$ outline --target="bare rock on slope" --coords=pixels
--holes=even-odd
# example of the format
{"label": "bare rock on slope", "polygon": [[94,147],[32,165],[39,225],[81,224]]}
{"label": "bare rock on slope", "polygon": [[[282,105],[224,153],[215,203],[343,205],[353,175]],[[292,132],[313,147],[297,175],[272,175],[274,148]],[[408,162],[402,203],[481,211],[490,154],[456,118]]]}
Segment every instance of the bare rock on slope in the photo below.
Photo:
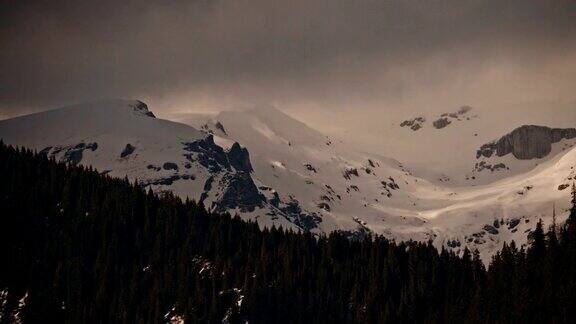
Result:
{"label": "bare rock on slope", "polygon": [[543,126],[525,125],[516,129],[510,133],[502,137],[498,140],[484,145],[477,151],[477,158],[483,156],[488,158],[494,155],[499,157],[507,155],[511,153],[516,158],[520,160],[526,160],[545,157],[549,155],[552,149],[552,144],[560,141],[563,139],[569,139],[576,138],[576,129],[572,128],[563,129],[557,128],[551,128]]}
{"label": "bare rock on slope", "polygon": [[451,124],[451,122],[448,118],[444,117],[438,119],[433,122],[433,126],[437,129],[441,129],[444,128],[450,124]]}

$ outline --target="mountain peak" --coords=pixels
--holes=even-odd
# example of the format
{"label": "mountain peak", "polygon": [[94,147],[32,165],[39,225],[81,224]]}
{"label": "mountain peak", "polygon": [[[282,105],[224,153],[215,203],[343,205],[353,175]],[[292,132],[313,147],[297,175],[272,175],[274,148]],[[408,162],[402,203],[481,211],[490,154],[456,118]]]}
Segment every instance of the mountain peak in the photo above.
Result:
{"label": "mountain peak", "polygon": [[147,105],[144,102],[137,100],[132,105],[134,112],[150,117],[155,118],[157,117],[149,110]]}

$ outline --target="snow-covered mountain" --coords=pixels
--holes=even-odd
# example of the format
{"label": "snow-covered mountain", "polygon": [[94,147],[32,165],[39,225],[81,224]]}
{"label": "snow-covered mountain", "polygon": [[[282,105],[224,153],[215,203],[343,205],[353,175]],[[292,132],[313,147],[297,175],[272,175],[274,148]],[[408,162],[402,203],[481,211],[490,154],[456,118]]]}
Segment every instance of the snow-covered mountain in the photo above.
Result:
{"label": "snow-covered mountain", "polygon": [[242,111],[233,111],[223,112],[209,121],[194,117],[190,120],[197,128],[207,130],[228,140],[236,140],[249,148],[256,181],[278,195],[282,201],[297,202],[300,207],[319,216],[318,228],[324,233],[335,230],[362,231],[373,231],[379,233],[386,233],[401,239],[415,238],[424,240],[433,238],[434,233],[424,225],[427,221],[414,214],[409,215],[401,211],[421,203],[417,192],[424,189],[432,191],[441,189],[425,180],[415,177],[398,161],[379,155],[360,152],[343,142],[327,137],[279,111],[271,108]]}
{"label": "snow-covered mountain", "polygon": [[[257,221],[263,226],[273,225],[322,233],[338,230],[346,231],[353,235],[362,235],[371,232],[400,240],[433,240],[436,245],[460,250],[465,246],[479,249],[486,259],[506,241],[513,239],[522,244],[539,218],[550,223],[554,204],[561,222],[565,216],[569,201],[569,185],[576,179],[574,139],[570,130],[550,131],[543,128],[514,130],[489,140],[484,136],[474,139],[469,168],[457,169],[450,176],[469,177],[466,181],[455,185],[450,181],[426,176],[426,172],[413,172],[396,160],[374,153],[365,153],[346,143],[324,135],[281,112],[272,108],[222,112],[212,117],[190,115],[184,124],[156,118],[144,103],[138,101],[110,100],[58,109],[8,120],[0,121],[0,137],[5,143],[25,146],[61,160],[93,166],[104,173],[137,180],[157,191],[169,190],[181,196],[203,201],[207,207]],[[406,132],[450,132],[460,124],[473,123],[478,117],[469,106],[431,120],[423,117],[408,121],[403,127]],[[550,134],[550,148],[544,141],[531,160],[506,145],[506,139],[521,138],[519,146],[523,153],[530,151],[533,133],[541,141],[543,134]],[[483,166],[505,164],[505,168],[490,169],[478,167],[483,160]],[[431,150],[421,154],[442,154]]]}
{"label": "snow-covered mountain", "polygon": [[[516,106],[499,109],[465,105],[458,107],[428,107],[419,111],[399,111],[396,115],[382,119],[374,118],[374,123],[364,117],[363,121],[365,132],[358,131],[358,126],[351,121],[356,130],[352,133],[344,133],[351,142],[373,152],[381,151],[401,161],[412,170],[413,174],[427,179],[432,182],[443,186],[460,187],[483,185],[529,171],[542,162],[568,148],[572,140],[566,139],[551,144],[552,153],[541,158],[527,159],[518,159],[514,154],[486,157],[477,153],[480,149],[490,143],[497,142],[502,138],[511,138],[511,134],[522,135],[524,129],[555,128],[568,129],[573,128],[576,123],[576,115],[573,109],[538,110],[535,108],[526,110]],[[525,144],[534,144],[535,150],[539,146],[538,141],[548,142],[545,132],[539,136],[537,131],[530,131],[531,136],[512,136],[517,139],[526,138]],[[342,131],[330,132],[335,136],[341,136]],[[490,172],[491,169],[499,169],[501,172]],[[361,141],[354,134],[359,133]],[[505,164],[507,168],[503,168],[501,163]]]}
{"label": "snow-covered mountain", "polygon": [[[444,179],[437,172],[413,171],[405,164],[380,156],[360,152],[352,146],[321,134],[271,108],[242,111],[223,112],[215,116],[190,116],[185,122],[222,136],[236,139],[249,148],[257,175],[271,179],[270,183],[286,192],[300,192],[302,187],[295,182],[301,179],[302,165],[310,164],[318,171],[305,174],[309,182],[327,183],[337,192],[347,192],[350,185],[359,190],[351,196],[345,195],[342,202],[330,205],[330,216],[340,219],[339,226],[344,224],[342,220],[354,219],[371,231],[399,239],[433,239],[436,244],[459,249],[465,246],[479,249],[485,259],[505,241],[514,240],[523,244],[540,217],[548,225],[551,221],[553,210],[557,211],[559,222],[564,219],[569,204],[569,186],[575,178],[576,152],[573,148],[575,142],[570,129],[554,130],[548,127],[526,126],[521,127],[509,126],[508,133],[485,132],[481,126],[482,116],[466,105],[450,113],[441,114],[433,118],[416,118],[422,125],[415,130],[404,124],[407,133],[427,132],[425,138],[439,142],[415,145],[417,160],[422,166],[435,160],[432,155],[446,155],[446,150],[469,152],[454,154],[456,158],[461,157],[463,161],[454,161],[454,167]],[[365,172],[359,172],[359,177],[338,178],[349,165],[366,166],[362,161],[380,161],[383,168],[374,173],[378,176],[391,174],[399,188],[389,197],[384,198]],[[489,156],[478,154],[492,143],[502,143],[514,138],[512,150]],[[541,147],[541,154],[517,158],[514,153],[514,145],[521,150],[532,145]],[[302,201],[311,207],[322,190],[301,192]],[[506,162],[507,168],[490,170],[486,167],[488,162],[494,165]],[[451,122],[446,126],[436,128],[433,122],[445,118]],[[280,172],[269,166],[275,162],[287,167]],[[453,136],[455,145],[446,140],[447,136]],[[293,181],[292,190],[286,184]],[[311,183],[306,190],[315,189]],[[464,129],[466,137],[459,135]]]}
{"label": "snow-covered mountain", "polygon": [[213,136],[186,125],[156,118],[141,101],[109,100],[58,109],[8,120],[0,121],[0,138],[7,143],[32,148],[51,157],[74,164],[91,165],[103,173],[118,177],[128,177],[154,189],[159,192],[169,190],[181,196],[203,201],[205,205],[216,210],[242,214],[249,218],[252,213],[256,213],[256,217],[274,212],[282,216],[262,224],[299,228],[296,221],[287,219],[289,213],[282,213],[267,203],[252,179],[252,170],[248,151],[237,143],[215,144]]}

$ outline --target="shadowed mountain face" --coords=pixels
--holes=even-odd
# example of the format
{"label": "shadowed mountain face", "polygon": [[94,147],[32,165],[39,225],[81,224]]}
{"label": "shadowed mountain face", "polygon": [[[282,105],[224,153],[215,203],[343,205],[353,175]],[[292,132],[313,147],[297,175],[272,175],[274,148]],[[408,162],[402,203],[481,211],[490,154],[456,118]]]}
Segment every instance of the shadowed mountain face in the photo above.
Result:
{"label": "shadowed mountain face", "polygon": [[562,129],[531,125],[525,125],[516,129],[510,133],[502,137],[498,140],[484,145],[477,151],[477,159],[481,156],[488,157],[495,155],[500,157],[511,154],[516,158],[520,160],[528,160],[538,158],[543,158],[549,155],[552,150],[552,144],[556,143],[564,139],[571,139],[576,138],[576,129],[572,128]]}

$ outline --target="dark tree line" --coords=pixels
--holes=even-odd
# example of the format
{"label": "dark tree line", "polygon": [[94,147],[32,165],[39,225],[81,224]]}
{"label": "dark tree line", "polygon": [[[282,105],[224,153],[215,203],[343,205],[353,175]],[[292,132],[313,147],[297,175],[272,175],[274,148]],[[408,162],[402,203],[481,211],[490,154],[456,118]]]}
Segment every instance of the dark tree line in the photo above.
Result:
{"label": "dark tree line", "polygon": [[532,234],[529,249],[519,249],[512,242],[495,255],[487,270],[476,253],[466,250],[462,257],[420,242],[395,243],[379,236],[355,242],[339,232],[318,239],[309,233],[295,233],[278,229],[260,230],[257,225],[226,215],[211,214],[201,205],[166,194],[160,197],[126,180],[107,177],[89,168],[65,165],[27,150],[13,148],[0,144],[0,324],[20,320],[24,323],[165,323],[179,316],[187,323],[210,323],[226,321],[232,323],[451,323],[571,323],[576,311],[576,206],[565,225],[545,231],[540,223]]}

